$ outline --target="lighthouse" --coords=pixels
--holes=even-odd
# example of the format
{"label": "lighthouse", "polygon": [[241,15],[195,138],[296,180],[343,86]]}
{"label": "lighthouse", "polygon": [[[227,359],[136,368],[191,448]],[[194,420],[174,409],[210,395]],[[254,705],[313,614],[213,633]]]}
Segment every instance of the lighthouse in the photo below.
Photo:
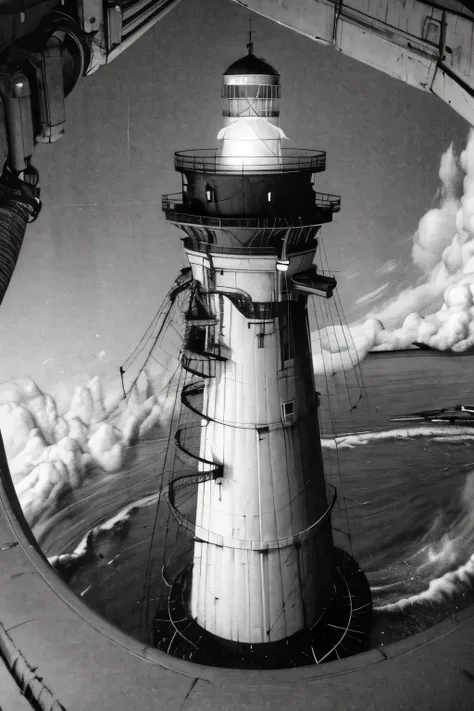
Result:
{"label": "lighthouse", "polygon": [[[192,558],[173,580],[169,580],[168,622],[159,613],[155,627],[155,644],[166,651],[199,662],[233,667],[270,668],[319,663],[365,650],[371,609],[370,592],[364,573],[351,556],[333,545],[331,511],[338,493],[325,483],[307,312],[307,298],[331,298],[337,283],[333,276],[321,273],[315,263],[318,231],[340,210],[340,197],[315,190],[317,175],[326,168],[324,151],[283,147],[287,137],[279,126],[280,76],[270,64],[256,56],[250,41],[247,54],[227,68],[222,84],[223,122],[215,149],[178,151],[175,155],[175,167],[183,179],[180,193],[162,196],[165,218],[182,230],[184,248],[192,274],[192,295],[187,313],[181,365],[190,378],[180,393],[183,406],[198,416],[198,436],[195,425],[178,427],[175,438],[177,450],[195,459],[194,471],[171,479],[164,494],[177,525],[192,535]],[[196,485],[196,505],[192,516],[177,503],[181,488]]]}

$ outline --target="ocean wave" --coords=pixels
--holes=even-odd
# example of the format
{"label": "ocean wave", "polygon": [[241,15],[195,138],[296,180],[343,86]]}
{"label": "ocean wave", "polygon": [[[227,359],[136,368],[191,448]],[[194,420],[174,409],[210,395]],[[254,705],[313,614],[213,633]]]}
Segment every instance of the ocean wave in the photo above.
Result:
{"label": "ocean wave", "polygon": [[[418,558],[416,572],[419,577],[426,580],[427,586],[424,590],[374,609],[387,612],[394,611],[402,611],[422,603],[439,603],[451,600],[461,592],[471,589],[474,581],[474,554],[470,552],[474,547],[474,471],[467,474],[461,494],[461,512],[451,525],[450,530],[428,543],[426,534],[421,542],[422,546],[411,558]],[[441,516],[438,512],[429,535],[440,528]],[[463,557],[465,562],[459,562]]]}
{"label": "ocean wave", "polygon": [[470,589],[474,580],[474,553],[467,562],[454,571],[451,571],[438,578],[433,579],[429,583],[428,588],[419,593],[400,599],[394,603],[390,603],[374,608],[375,610],[388,612],[399,611],[403,611],[424,602],[438,603],[451,600],[463,589]]}
{"label": "ocean wave", "polygon": [[470,439],[474,439],[474,432],[472,427],[465,427],[452,425],[446,426],[433,426],[422,425],[418,426],[403,428],[395,428],[388,430],[377,432],[369,431],[358,433],[349,433],[332,437],[321,437],[322,447],[326,449],[333,449],[350,448],[378,441],[383,442],[400,439],[413,439],[425,437],[429,437],[439,440],[453,441]]}
{"label": "ocean wave", "polygon": [[147,506],[157,502],[160,498],[160,493],[157,492],[130,503],[109,519],[107,519],[88,531],[71,553],[62,554],[49,557],[48,561],[52,567],[64,566],[73,563],[79,563],[88,554],[94,537],[103,532],[108,532],[113,533],[115,529],[119,527],[129,520],[133,510]]}

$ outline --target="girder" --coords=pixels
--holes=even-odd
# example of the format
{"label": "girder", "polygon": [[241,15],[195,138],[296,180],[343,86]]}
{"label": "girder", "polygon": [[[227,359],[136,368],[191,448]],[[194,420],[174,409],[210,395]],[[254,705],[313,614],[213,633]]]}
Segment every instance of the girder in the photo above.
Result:
{"label": "girder", "polygon": [[433,2],[426,0],[337,0],[248,0],[233,0],[244,7],[323,44],[331,45],[345,54],[424,91],[430,91],[447,103],[474,126],[474,2],[459,2],[452,0]]}

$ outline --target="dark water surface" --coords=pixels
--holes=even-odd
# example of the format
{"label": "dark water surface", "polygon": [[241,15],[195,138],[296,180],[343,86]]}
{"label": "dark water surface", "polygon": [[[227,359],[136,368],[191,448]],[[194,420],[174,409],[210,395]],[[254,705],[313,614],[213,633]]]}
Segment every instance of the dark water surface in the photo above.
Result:
{"label": "dark water surface", "polygon": [[[390,423],[390,417],[412,411],[474,402],[474,358],[417,351],[370,355],[362,364],[363,384],[357,373],[329,376],[329,383],[318,377],[316,386],[321,393],[321,425],[327,482],[336,485],[339,495],[333,518],[336,544],[352,551],[369,578],[375,607],[373,644],[383,644],[421,630],[474,600],[474,427],[434,424]],[[153,587],[160,574],[165,532],[168,520],[156,520],[156,498],[128,510],[122,509],[158,491],[163,483],[162,471],[167,442],[162,439],[138,444],[130,450],[127,466],[117,474],[94,473],[64,504],[59,513],[35,527],[35,532],[47,556],[73,552],[90,530],[108,521],[89,538],[89,552],[82,560],[82,567],[73,567],[67,573],[71,587],[93,607],[124,630],[144,640],[144,600],[153,606]],[[109,520],[122,510],[115,522]]]}

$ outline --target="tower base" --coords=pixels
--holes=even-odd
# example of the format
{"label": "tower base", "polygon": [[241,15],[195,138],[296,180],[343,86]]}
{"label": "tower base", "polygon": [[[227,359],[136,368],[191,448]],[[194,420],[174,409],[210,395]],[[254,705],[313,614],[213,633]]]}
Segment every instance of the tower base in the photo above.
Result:
{"label": "tower base", "polygon": [[366,651],[370,645],[370,625],[372,610],[371,591],[365,575],[356,561],[345,551],[335,547],[333,578],[335,593],[332,604],[312,627],[301,631],[281,641],[255,644],[235,642],[218,637],[207,631],[190,617],[187,602],[190,577],[188,568],[181,572],[170,586],[167,605],[157,610],[153,626],[154,646],[167,653],[200,664],[228,668],[255,669],[272,669],[298,667],[332,661]]}

